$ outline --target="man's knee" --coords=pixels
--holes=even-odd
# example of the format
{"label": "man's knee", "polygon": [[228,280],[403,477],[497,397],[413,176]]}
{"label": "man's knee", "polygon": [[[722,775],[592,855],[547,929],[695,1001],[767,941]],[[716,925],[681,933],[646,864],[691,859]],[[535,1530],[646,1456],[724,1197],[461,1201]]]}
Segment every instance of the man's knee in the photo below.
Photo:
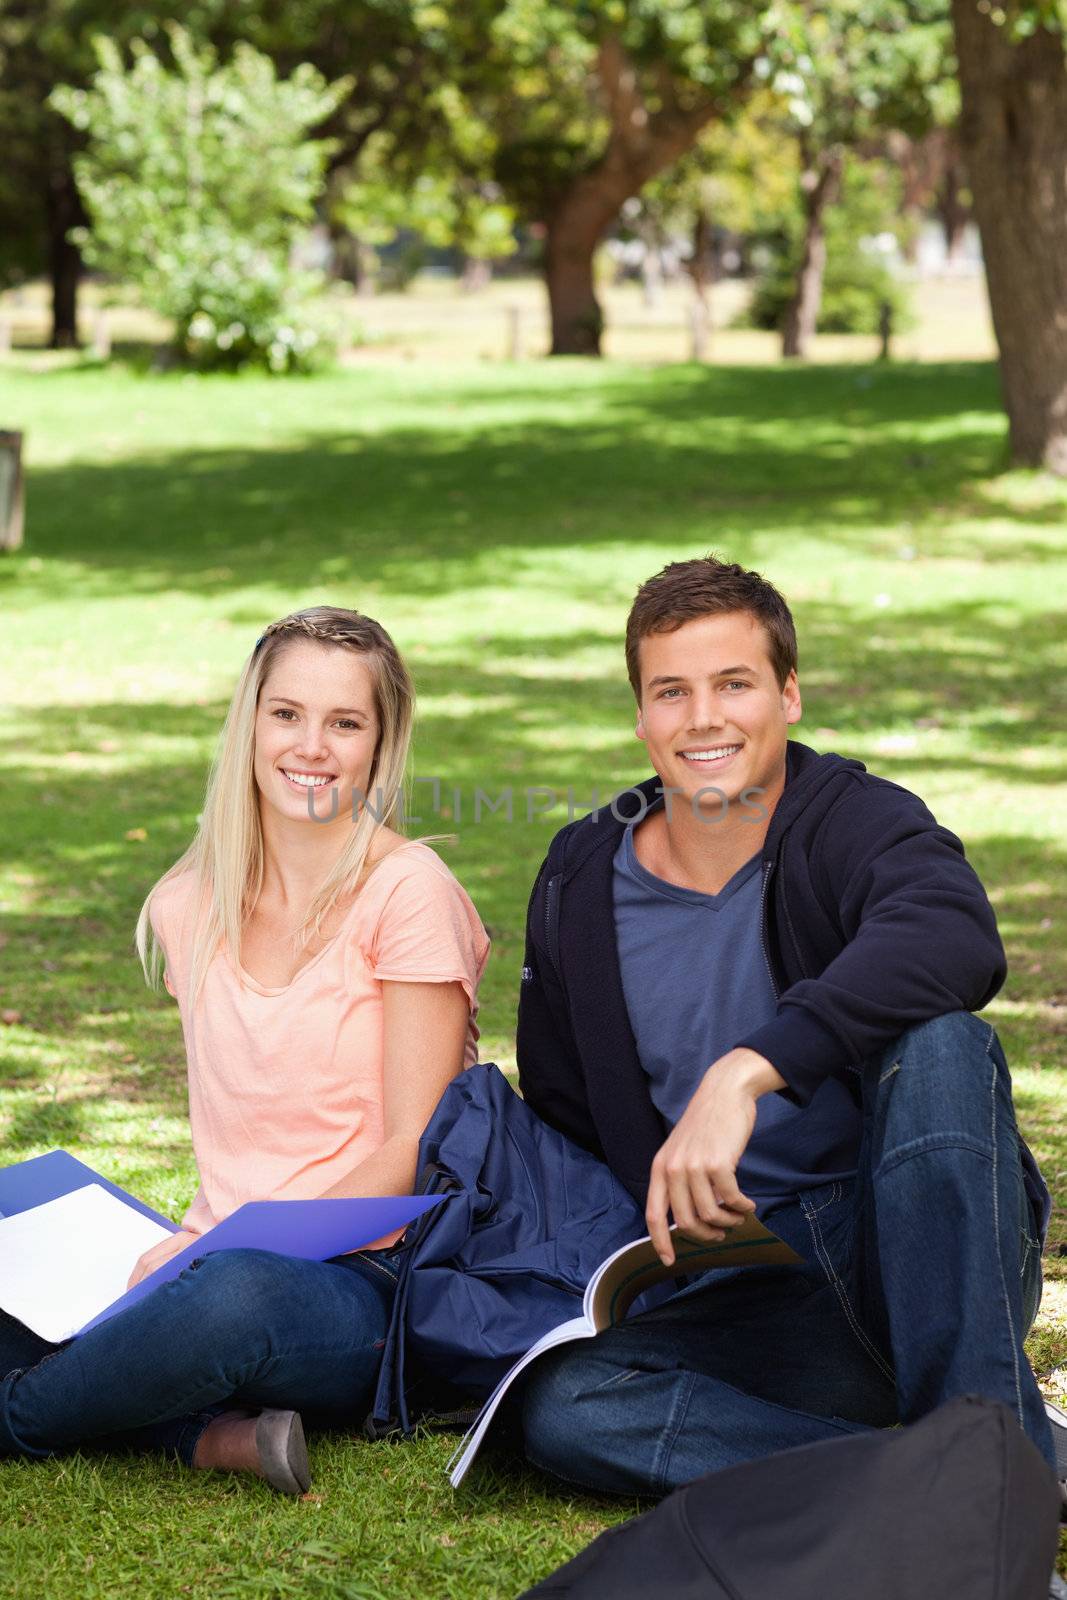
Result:
{"label": "man's knee", "polygon": [[989,1105],[992,1083],[1001,1070],[1006,1089],[1010,1082],[997,1036],[991,1025],[970,1013],[959,1011],[932,1018],[905,1031],[884,1052],[881,1059],[872,1064],[874,1075],[873,1091],[880,1097],[887,1092],[900,1111],[903,1102],[913,1101],[937,1122],[940,1113],[948,1115],[951,1122],[969,1100],[974,1102],[977,1111]]}
{"label": "man's knee", "polygon": [[932,1065],[942,1062],[953,1063],[964,1057],[987,1057],[996,1039],[995,1032],[989,1024],[968,1011],[954,1011],[931,1018],[904,1031],[884,1053],[883,1064],[887,1067],[909,1061]]}
{"label": "man's knee", "polygon": [[875,1181],[915,1168],[914,1179],[928,1185],[937,1173],[948,1188],[972,1183],[974,1161],[1000,1163],[1005,1173],[1015,1163],[1020,1146],[1008,1067],[994,1029],[987,1022],[967,1012],[954,1012],[928,1021],[902,1034],[872,1068],[864,1089],[873,1104],[876,1141],[872,1174]]}

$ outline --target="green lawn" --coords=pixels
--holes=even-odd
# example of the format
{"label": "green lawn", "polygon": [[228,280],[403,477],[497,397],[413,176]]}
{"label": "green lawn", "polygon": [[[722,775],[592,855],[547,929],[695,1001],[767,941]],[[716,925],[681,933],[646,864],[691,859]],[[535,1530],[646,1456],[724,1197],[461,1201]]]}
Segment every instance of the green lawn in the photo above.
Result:
{"label": "green lawn", "polygon": [[[382,619],[409,657],[421,696],[415,772],[445,785],[438,816],[422,783],[414,832],[456,833],[441,849],[472,894],[495,941],[483,995],[483,1056],[510,1065],[525,894],[572,789],[577,805],[643,774],[619,643],[633,588],[667,560],[714,550],[765,571],[793,601],[800,632],[805,739],[854,756],[919,791],[964,840],[996,903],[1012,963],[1007,987],[990,1010],[1014,1067],[1021,1121],[1059,1197],[1067,1195],[1064,936],[1064,615],[1067,489],[1044,477],[1006,473],[995,374],[988,366],[645,368],[558,363],[357,369],[313,380],[209,379],[13,364],[0,368],[0,425],[26,429],[30,467],[26,550],[0,560],[2,810],[0,1009],[18,1019],[0,1027],[0,1159],[14,1161],[62,1144],[164,1210],[178,1212],[195,1187],[184,1117],[183,1050],[174,1003],[144,989],[130,939],[144,893],[183,848],[194,826],[212,743],[238,670],[266,620],[310,602],[352,604]],[[0,1595],[49,1599],[272,1596],[484,1599],[514,1594],[631,1507],[555,1492],[519,1469],[488,1470],[455,1497],[442,1476],[451,1440],[392,1447],[323,1439],[313,1443],[314,1493],[294,1505],[258,1487],[131,1458],[0,1465]],[[1054,1393],[1067,1381],[1067,1228],[1057,1215],[1033,1359]],[[512,786],[516,813],[471,820],[472,792]],[[526,820],[523,791],[538,786],[562,797],[552,812]]]}

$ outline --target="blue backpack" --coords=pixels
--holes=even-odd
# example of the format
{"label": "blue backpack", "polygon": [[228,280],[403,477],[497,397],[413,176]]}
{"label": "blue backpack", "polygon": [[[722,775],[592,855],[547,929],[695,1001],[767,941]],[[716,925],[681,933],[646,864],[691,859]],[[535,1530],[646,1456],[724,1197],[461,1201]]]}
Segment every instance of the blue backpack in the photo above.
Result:
{"label": "blue backpack", "polygon": [[586,1281],[607,1254],[646,1233],[643,1215],[634,1200],[604,1164],[540,1120],[521,1099],[494,1064],[478,1064],[468,1069],[447,1088],[421,1141],[419,1153],[419,1191],[446,1195],[408,1231],[374,1407],[366,1427],[371,1436],[412,1429],[413,1394],[433,1408],[445,1396],[479,1404],[520,1356],[544,1333],[579,1314]]}

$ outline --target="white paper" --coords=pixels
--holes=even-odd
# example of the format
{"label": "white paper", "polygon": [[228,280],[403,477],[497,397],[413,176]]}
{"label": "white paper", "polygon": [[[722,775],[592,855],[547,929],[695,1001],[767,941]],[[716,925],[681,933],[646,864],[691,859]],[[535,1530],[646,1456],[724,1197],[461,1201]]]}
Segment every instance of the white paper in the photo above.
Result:
{"label": "white paper", "polygon": [[170,1231],[128,1206],[98,1184],[89,1184],[51,1201],[0,1220],[0,1307],[48,1341],[58,1343],[72,1336],[124,1293],[137,1258],[153,1245],[171,1236]]}

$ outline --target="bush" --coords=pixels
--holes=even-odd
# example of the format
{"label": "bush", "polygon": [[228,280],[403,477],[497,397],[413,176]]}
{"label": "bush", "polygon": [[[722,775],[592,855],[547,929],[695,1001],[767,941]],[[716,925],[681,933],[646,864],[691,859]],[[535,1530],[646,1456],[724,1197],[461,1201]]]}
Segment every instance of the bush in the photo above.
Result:
{"label": "bush", "polygon": [[186,273],[182,301],[187,309],[175,315],[175,347],[184,361],[202,370],[234,369],[246,365],[262,366],[275,373],[306,372],[328,359],[336,351],[337,335],[316,295],[321,285],[315,275],[305,275],[306,281],[268,257],[234,243],[217,257],[208,276],[202,279],[194,269]]}
{"label": "bush", "polygon": [[348,91],[347,81],[330,86],[312,66],[299,66],[282,82],[269,58],[241,43],[224,64],[208,46],[196,46],[180,26],[169,29],[175,66],[168,68],[140,41],[134,43],[130,68],[112,43],[97,41],[100,68],[88,90],[57,89],[51,97],[58,110],[89,137],[88,149],[76,159],[76,181],[93,223],[79,241],[90,264],[138,287],[145,303],[174,322],[177,354],[195,365],[212,368],[259,364],[274,372],[304,370],[329,354],[334,344],[327,321],[312,301],[324,280],[290,266],[293,246],[311,218],[331,145],[307,138],[307,130],[325,120]]}

